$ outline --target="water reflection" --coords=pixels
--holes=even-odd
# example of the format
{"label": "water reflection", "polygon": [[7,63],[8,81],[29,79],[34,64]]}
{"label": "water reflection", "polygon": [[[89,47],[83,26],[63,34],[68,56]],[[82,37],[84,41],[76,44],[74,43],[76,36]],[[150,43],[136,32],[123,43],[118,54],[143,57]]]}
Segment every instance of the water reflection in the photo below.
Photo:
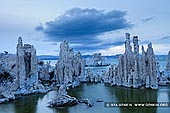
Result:
{"label": "water reflection", "polygon": [[[151,90],[147,89],[149,90],[141,89],[134,89],[121,87],[117,87],[111,88],[108,86],[108,90],[110,90],[111,94],[115,95],[117,99],[118,102],[135,102],[133,103],[142,102],[157,102],[157,90]],[[157,107],[120,107],[120,112],[123,113],[156,113],[157,111]]]}
{"label": "water reflection", "polygon": [[153,90],[149,89],[145,90],[147,89],[134,89],[122,87],[114,87],[114,89],[112,89],[112,90],[117,98],[119,102],[157,102],[157,90]]}
{"label": "water reflection", "polygon": [[33,95],[29,96],[23,96],[21,97],[17,100],[13,102],[14,106],[14,109],[15,113],[36,113],[36,106],[38,102],[37,100],[43,96],[41,95]]}
{"label": "water reflection", "polygon": [[8,104],[0,104],[0,113],[15,113],[14,106],[14,104],[10,103]]}

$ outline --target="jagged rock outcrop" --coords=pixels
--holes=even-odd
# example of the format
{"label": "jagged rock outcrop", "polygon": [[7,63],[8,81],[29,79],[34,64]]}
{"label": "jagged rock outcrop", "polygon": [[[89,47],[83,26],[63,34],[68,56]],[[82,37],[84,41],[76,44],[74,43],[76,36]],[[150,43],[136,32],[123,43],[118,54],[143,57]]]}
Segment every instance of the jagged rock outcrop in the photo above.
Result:
{"label": "jagged rock outcrop", "polygon": [[43,86],[38,82],[38,76],[37,65],[37,61],[36,50],[33,45],[28,44],[24,44],[23,46],[22,38],[20,37],[19,36],[18,40],[16,56],[17,60],[17,78],[18,86],[20,89],[18,91],[19,94],[27,94],[32,93],[39,92],[39,90],[44,90],[45,93],[45,89],[41,87],[37,87],[39,86]]}
{"label": "jagged rock outcrop", "polygon": [[169,81],[167,76],[166,76],[164,71],[160,71],[159,67],[160,67],[159,63],[157,61],[157,73],[158,85],[166,85],[170,84],[170,81]]}
{"label": "jagged rock outcrop", "polygon": [[81,53],[79,52],[75,54],[74,53],[73,49],[69,47],[68,43],[69,42],[65,41],[60,44],[60,48],[59,59],[56,64],[54,70],[54,77],[53,79],[59,87],[60,88],[56,91],[51,91],[54,93],[52,99],[48,102],[48,106],[53,107],[63,107],[72,105],[77,104],[78,100],[74,97],[67,95],[66,89],[69,87],[73,87],[77,86],[82,82],[86,81],[85,78],[85,63],[84,59],[81,58]]}
{"label": "jagged rock outcrop", "polygon": [[86,58],[86,66],[91,67],[105,66],[106,66],[110,65],[106,63],[106,58],[104,56],[103,57],[101,53],[96,53],[91,56],[93,57]]}
{"label": "jagged rock outcrop", "polygon": [[93,102],[88,99],[81,99],[80,98],[79,103],[83,103],[86,104],[87,107],[91,107],[94,106],[94,102]]}
{"label": "jagged rock outcrop", "polygon": [[146,72],[145,70],[143,70],[143,73],[141,73],[145,75],[144,78],[145,78],[144,83],[146,84],[146,88],[150,88],[149,87],[153,89],[157,89],[158,87],[157,81],[157,77],[156,62],[154,52],[152,47],[152,43],[149,43],[148,46],[147,53],[146,51],[145,65],[142,66],[143,68],[144,69],[146,68]]}
{"label": "jagged rock outcrop", "polygon": [[74,97],[72,97],[68,95],[67,94],[66,89],[64,85],[61,85],[57,91],[52,91],[47,94],[49,98],[49,102],[47,103],[49,107],[64,107],[71,106],[77,104],[78,100]]}
{"label": "jagged rock outcrop", "polygon": [[133,52],[130,40],[130,35],[131,34],[127,33],[124,35],[126,36],[125,47],[125,53],[119,57],[119,61],[117,66],[111,66],[111,68],[109,70],[109,74],[104,74],[104,81],[108,83],[108,82],[112,84],[113,85],[120,85],[128,87],[138,88],[142,86],[144,86],[147,88],[157,89],[158,88],[157,79],[156,62],[154,52],[152,47],[152,43],[149,43],[148,46],[146,53],[143,46],[142,47],[142,54],[140,58],[139,51],[138,37],[136,36],[133,37]]}
{"label": "jagged rock outcrop", "polygon": [[2,55],[1,53],[0,66],[0,74],[3,76],[0,76],[0,80],[3,79],[1,83],[0,84],[0,96],[1,94],[3,98],[0,99],[1,102],[8,101],[11,99],[15,99],[15,95],[25,94],[38,93],[38,92],[45,93],[46,91],[42,84],[39,83],[38,80],[37,61],[36,50],[35,50],[33,45],[28,44],[24,44],[23,46],[22,38],[20,36],[18,39],[17,50],[16,55],[7,54],[7,51],[5,55]]}
{"label": "jagged rock outcrop", "polygon": [[14,79],[16,78],[16,66],[17,68],[16,63],[16,55],[15,54],[11,54],[5,53],[7,54],[1,53],[0,54],[0,74],[5,75],[7,75],[4,73],[8,73],[10,76],[11,77]]}
{"label": "jagged rock outcrop", "polygon": [[32,87],[37,86],[38,82],[38,78],[37,65],[37,61],[36,50],[35,50],[33,45],[28,44],[24,44],[23,46],[22,38],[20,37],[19,36],[17,47],[17,54],[16,52],[17,58],[17,76],[19,87],[22,89],[24,89]]}
{"label": "jagged rock outcrop", "polygon": [[49,75],[51,66],[50,64],[50,61],[47,61],[45,65],[43,61],[39,61],[38,68],[38,76],[40,80],[49,81],[50,81],[50,73]]}
{"label": "jagged rock outcrop", "polygon": [[18,88],[18,87],[16,83],[16,57],[15,55],[6,53],[6,54],[1,53],[0,58],[0,103],[3,103],[8,101],[11,100],[15,99],[14,91]]}
{"label": "jagged rock outcrop", "polygon": [[84,77],[85,73],[84,71],[85,69],[85,63],[84,59],[81,58],[81,53],[79,52],[76,54],[74,54],[74,52],[72,48],[70,48],[67,41],[65,41],[60,44],[60,48],[59,59],[55,66],[54,73],[54,78],[58,85],[62,85],[67,86],[71,85],[72,87],[77,86],[81,83],[79,82],[85,81],[85,75]]}
{"label": "jagged rock outcrop", "polygon": [[102,77],[97,73],[93,73],[89,68],[86,70],[85,76],[85,80],[86,82],[97,83],[102,81]]}
{"label": "jagged rock outcrop", "polygon": [[167,56],[167,63],[165,69],[166,70],[161,72],[159,69],[160,66],[158,62],[157,65],[157,73],[158,81],[158,85],[166,85],[170,84],[170,50]]}

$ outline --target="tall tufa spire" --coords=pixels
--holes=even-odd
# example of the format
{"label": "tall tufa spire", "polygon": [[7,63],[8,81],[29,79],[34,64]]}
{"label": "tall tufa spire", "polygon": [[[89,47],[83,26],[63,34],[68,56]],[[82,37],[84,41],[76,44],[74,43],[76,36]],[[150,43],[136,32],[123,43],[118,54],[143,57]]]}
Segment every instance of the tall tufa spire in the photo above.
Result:
{"label": "tall tufa spire", "polygon": [[138,36],[134,36],[133,39],[134,51],[135,54],[139,54],[139,47],[138,40]]}
{"label": "tall tufa spire", "polygon": [[130,34],[129,33],[125,33],[126,40],[125,43],[125,52],[129,52],[133,50],[132,49],[130,42],[131,44],[130,39]]}
{"label": "tall tufa spire", "polygon": [[19,48],[23,46],[22,37],[19,37],[18,39],[18,43],[17,48]]}

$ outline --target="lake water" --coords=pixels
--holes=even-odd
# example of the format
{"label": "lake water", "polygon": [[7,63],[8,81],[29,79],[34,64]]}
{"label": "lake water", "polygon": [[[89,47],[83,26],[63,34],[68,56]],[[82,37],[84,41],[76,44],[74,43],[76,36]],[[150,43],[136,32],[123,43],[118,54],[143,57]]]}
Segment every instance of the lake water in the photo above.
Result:
{"label": "lake water", "polygon": [[[159,62],[160,66],[160,70],[163,71],[165,69],[166,63],[167,62],[165,58],[164,59],[160,58],[156,58],[156,61]],[[107,63],[112,65],[117,64],[118,64],[118,59],[107,59],[106,62]],[[50,61],[51,66],[55,66],[55,65],[57,61],[58,60],[42,60],[46,63],[48,61]]]}
{"label": "lake water", "polygon": [[101,83],[96,84],[94,83],[90,83],[86,84],[82,84],[80,87],[69,90],[68,93],[69,95],[74,96],[80,99],[81,98],[87,98],[93,101],[97,100],[104,101],[102,102],[96,102],[92,108],[88,108],[85,104],[81,103],[71,107],[59,109],[46,107],[47,106],[48,98],[49,94],[43,95],[45,94],[34,95],[24,96],[19,98],[19,99],[7,104],[1,104],[0,107],[0,113],[169,113],[170,111],[170,107],[118,107],[109,107],[109,108],[104,106],[104,102],[170,102],[170,86],[162,86],[157,90],[153,90],[135,89],[120,87],[115,87]]}
{"label": "lake water", "polygon": [[[16,100],[12,102],[5,104],[0,104],[0,113],[170,113],[170,107],[106,107],[104,106],[104,102],[170,102],[170,86],[160,86],[158,90],[142,89],[133,89],[129,88],[112,86],[101,83],[84,83],[79,87],[72,89],[68,90],[68,94],[75,97],[79,99],[82,98],[87,98],[93,101],[99,100],[103,102],[96,102],[92,108],[88,108],[85,104],[81,103],[74,106],[62,109],[51,108],[47,107],[48,98],[49,94],[43,94],[24,96],[20,97]],[[92,71],[100,73],[102,70],[106,70],[109,68],[107,67],[102,67],[98,68],[91,68]],[[161,66],[162,71],[165,67],[165,62],[164,60],[159,62]],[[117,63],[116,59],[112,64]]]}

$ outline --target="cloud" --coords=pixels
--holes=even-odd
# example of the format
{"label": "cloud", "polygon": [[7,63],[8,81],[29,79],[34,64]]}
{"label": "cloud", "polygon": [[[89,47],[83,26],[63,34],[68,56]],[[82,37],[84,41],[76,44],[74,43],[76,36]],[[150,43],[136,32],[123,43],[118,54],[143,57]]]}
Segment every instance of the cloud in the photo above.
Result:
{"label": "cloud", "polygon": [[98,50],[102,50],[112,47],[119,46],[124,44],[124,40],[120,41],[113,42],[107,43],[103,43],[91,44],[81,45],[83,44],[75,45],[74,44],[72,45],[70,46],[76,50],[76,51],[87,52],[85,51],[93,52]]}
{"label": "cloud", "polygon": [[170,36],[166,36],[160,39],[161,40],[170,40]]}
{"label": "cloud", "polygon": [[44,29],[42,25],[38,25],[40,26],[36,26],[35,29],[37,31],[43,31]]}
{"label": "cloud", "polygon": [[170,36],[164,36],[166,37],[159,38],[159,39],[154,42],[157,44],[170,44]]}
{"label": "cloud", "polygon": [[[101,39],[97,36],[100,36],[105,33],[109,32],[123,29],[132,28],[133,26],[131,23],[126,20],[125,15],[126,17],[126,12],[124,11],[117,10],[107,11],[103,10],[91,9],[85,8],[87,9],[76,8],[72,8],[72,9],[65,11],[64,14],[58,17],[54,20],[52,21],[46,22],[46,26],[40,25],[35,28],[36,31],[41,31],[46,36],[47,40],[56,42],[60,42],[64,40],[66,40],[71,43],[74,44],[77,49],[81,50],[85,49],[86,50],[94,50],[101,49],[109,47],[113,44],[116,46],[123,43],[121,43],[116,41],[109,42],[108,44],[102,42],[108,39],[106,38]],[[80,44],[78,45],[75,44]]]}
{"label": "cloud", "polygon": [[141,20],[141,21],[146,22],[153,20],[155,17],[150,17],[142,19]]}

